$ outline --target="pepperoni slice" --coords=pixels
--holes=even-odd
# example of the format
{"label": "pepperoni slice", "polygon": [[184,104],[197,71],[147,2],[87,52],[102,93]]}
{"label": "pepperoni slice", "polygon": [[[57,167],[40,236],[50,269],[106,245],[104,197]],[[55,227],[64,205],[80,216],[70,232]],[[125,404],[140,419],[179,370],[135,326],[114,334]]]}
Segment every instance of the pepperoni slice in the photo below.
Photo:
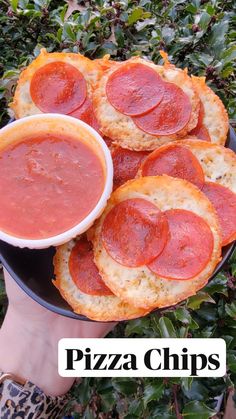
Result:
{"label": "pepperoni slice", "polygon": [[128,267],[137,267],[148,263],[161,253],[168,239],[168,224],[165,215],[151,202],[141,198],[133,198],[121,202],[112,208],[105,218],[102,228],[102,239],[104,247],[110,256],[117,262]]}
{"label": "pepperoni slice", "polygon": [[191,115],[192,107],[190,101],[188,97],[181,88],[176,85],[172,83],[165,83],[165,87],[163,99],[161,101],[154,109],[148,112],[144,115],[134,117],[133,120],[137,126],[139,128],[145,132],[154,135],[161,135],[165,136],[176,133],[180,131],[186,126],[189,121]]}
{"label": "pepperoni slice", "polygon": [[197,126],[188,134],[194,135],[198,138],[205,141],[211,142],[211,139],[208,130],[204,124],[203,125],[204,114],[205,114],[203,105],[201,101],[200,102],[200,106],[198,119],[198,123]]}
{"label": "pepperoni slice", "polygon": [[140,115],[154,108],[162,99],[164,91],[164,82],[155,70],[146,65],[138,63],[127,63],[111,74],[106,85],[106,93],[110,104],[120,112],[130,116]]}
{"label": "pepperoni slice", "polygon": [[135,178],[136,175],[142,161],[150,153],[143,151],[137,151],[125,149],[118,147],[112,152],[113,165],[114,169],[113,188],[115,189],[123,184],[127,181],[131,179]]}
{"label": "pepperoni slice", "polygon": [[142,176],[154,176],[166,174],[170,176],[175,177],[181,178],[189,181],[193,183],[201,189],[204,184],[204,173],[202,168],[199,162],[192,152],[186,148],[180,145],[170,144],[157,149],[150,154],[145,160],[142,165]]}
{"label": "pepperoni slice", "polygon": [[162,253],[153,261],[148,266],[150,270],[159,276],[169,279],[182,280],[187,280],[193,278],[205,268],[211,257],[213,250],[213,235],[209,226],[202,218],[190,211],[179,209],[173,209],[165,212],[169,224],[170,234],[170,238]]}
{"label": "pepperoni slice", "polygon": [[218,216],[222,234],[222,238],[223,240],[222,245],[224,246],[236,239],[236,194],[226,187],[216,183],[212,182],[206,182],[202,190],[207,196],[214,206],[216,210]]}
{"label": "pepperoni slice", "polygon": [[94,111],[93,105],[91,100],[87,96],[85,101],[82,106],[81,106],[77,109],[69,114],[69,115],[81,120],[85,122],[99,132],[99,124],[96,118]]}
{"label": "pepperoni slice", "polygon": [[206,125],[201,125],[203,126],[198,126],[191,131],[190,134],[195,136],[199,139],[204,141],[211,142],[211,139],[208,130],[205,126]]}
{"label": "pepperoni slice", "polygon": [[42,112],[56,112],[66,114],[70,113],[82,105],[86,99],[87,91],[86,82],[84,77],[80,71],[72,65],[60,61],[58,62],[53,62],[45,65],[36,71],[32,78],[30,86],[30,93],[33,101]]}
{"label": "pepperoni slice", "polygon": [[78,241],[73,248],[70,255],[69,262],[69,270],[72,278],[77,287],[84,293],[89,295],[104,296],[113,295],[109,288],[105,285],[93,260],[93,251],[91,243],[86,240],[86,237]]}

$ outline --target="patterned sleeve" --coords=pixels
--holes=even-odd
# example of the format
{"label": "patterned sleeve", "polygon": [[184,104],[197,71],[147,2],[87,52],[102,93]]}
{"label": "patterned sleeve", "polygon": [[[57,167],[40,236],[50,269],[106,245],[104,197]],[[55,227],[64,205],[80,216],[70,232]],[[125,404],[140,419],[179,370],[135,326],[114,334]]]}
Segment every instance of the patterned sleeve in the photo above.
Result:
{"label": "patterned sleeve", "polygon": [[47,419],[59,419],[61,416],[68,402],[68,395],[55,397],[46,395],[42,390],[28,380],[23,386],[10,378],[2,380],[1,379],[5,375],[0,372],[0,419],[7,419],[17,418],[30,419],[42,418]]}

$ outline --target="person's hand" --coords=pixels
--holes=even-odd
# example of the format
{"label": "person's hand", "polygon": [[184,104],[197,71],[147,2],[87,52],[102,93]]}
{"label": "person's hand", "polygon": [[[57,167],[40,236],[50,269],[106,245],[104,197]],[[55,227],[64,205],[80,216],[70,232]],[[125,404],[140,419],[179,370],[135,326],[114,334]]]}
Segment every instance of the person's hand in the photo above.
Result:
{"label": "person's hand", "polygon": [[25,294],[17,285],[5,270],[5,275],[6,289],[9,301],[7,313],[0,331],[0,371],[9,372],[13,373],[20,377],[31,381],[42,389],[46,394],[53,395],[60,395],[67,392],[74,382],[74,378],[64,378],[60,377],[57,371],[57,348],[58,342],[61,338],[92,337],[104,337],[114,327],[115,323],[104,323],[86,322],[70,319],[56,314],[46,309],[38,304]]}

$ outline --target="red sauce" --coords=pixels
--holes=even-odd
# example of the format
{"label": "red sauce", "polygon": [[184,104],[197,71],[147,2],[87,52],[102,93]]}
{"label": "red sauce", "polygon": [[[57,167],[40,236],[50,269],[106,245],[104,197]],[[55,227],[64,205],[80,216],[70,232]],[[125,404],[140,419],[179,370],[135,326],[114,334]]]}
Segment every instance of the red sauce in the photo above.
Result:
{"label": "red sauce", "polygon": [[50,237],[61,233],[71,228],[84,219],[96,205],[103,191],[105,181],[103,167],[99,158],[90,147],[72,137],[61,134],[53,134],[43,133],[23,140],[13,146],[7,148],[0,153],[0,193],[1,197],[0,214],[0,230],[17,237],[32,239],[40,239]]}

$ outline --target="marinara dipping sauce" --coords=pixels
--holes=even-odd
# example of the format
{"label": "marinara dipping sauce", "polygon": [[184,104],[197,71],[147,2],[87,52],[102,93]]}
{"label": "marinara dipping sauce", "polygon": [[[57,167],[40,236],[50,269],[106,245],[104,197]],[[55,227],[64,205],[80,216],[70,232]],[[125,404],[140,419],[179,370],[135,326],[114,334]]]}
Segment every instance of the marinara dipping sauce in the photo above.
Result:
{"label": "marinara dipping sauce", "polygon": [[[81,131],[71,129],[37,130],[25,133],[23,128],[20,139],[9,144],[0,150],[0,193],[2,198],[0,208],[0,231],[20,239],[41,240],[60,235],[76,226],[92,212],[98,203],[103,193],[106,181],[106,172],[101,156],[91,144],[83,139],[83,128]],[[62,116],[73,120],[74,118]]]}

